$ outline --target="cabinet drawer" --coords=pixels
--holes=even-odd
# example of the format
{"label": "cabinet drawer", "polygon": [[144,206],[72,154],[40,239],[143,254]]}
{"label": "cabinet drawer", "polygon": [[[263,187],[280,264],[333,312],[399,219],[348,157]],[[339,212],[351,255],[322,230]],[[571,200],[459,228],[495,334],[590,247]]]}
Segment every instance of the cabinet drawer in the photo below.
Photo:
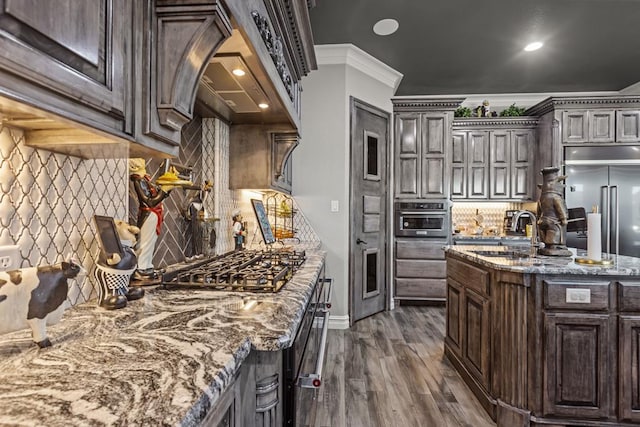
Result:
{"label": "cabinet drawer", "polygon": [[610,283],[605,281],[600,282],[580,283],[564,281],[547,281],[543,281],[544,289],[544,303],[546,309],[565,309],[589,311],[605,311],[609,309],[609,287]]}
{"label": "cabinet drawer", "polygon": [[618,302],[620,311],[640,311],[640,282],[619,282],[618,291]]}
{"label": "cabinet drawer", "polygon": [[472,289],[481,294],[488,295],[490,280],[488,272],[455,259],[447,259],[447,272],[449,277],[450,277],[459,283],[464,284],[466,288]]}
{"label": "cabinet drawer", "polygon": [[445,258],[443,247],[447,244],[447,240],[433,240],[413,239],[411,240],[396,240],[396,258],[409,259],[431,259],[444,260]]}
{"label": "cabinet drawer", "polygon": [[439,299],[444,300],[446,296],[446,279],[396,279],[395,284],[395,296],[401,298]]}
{"label": "cabinet drawer", "polygon": [[396,260],[396,277],[409,278],[433,278],[442,279],[446,278],[446,261],[432,260]]}

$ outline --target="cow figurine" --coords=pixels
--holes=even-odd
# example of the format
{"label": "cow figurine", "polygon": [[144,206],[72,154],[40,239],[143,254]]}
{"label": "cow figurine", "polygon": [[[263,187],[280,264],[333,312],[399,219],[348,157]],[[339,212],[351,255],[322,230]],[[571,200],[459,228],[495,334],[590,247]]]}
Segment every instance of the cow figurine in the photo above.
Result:
{"label": "cow figurine", "polygon": [[71,261],[48,266],[32,267],[4,272],[0,272],[0,333],[7,333],[30,327],[34,342],[41,348],[51,346],[51,342],[47,336],[46,326],[59,322],[66,307],[66,302],[69,289],[67,279],[76,277],[82,269],[80,265]]}

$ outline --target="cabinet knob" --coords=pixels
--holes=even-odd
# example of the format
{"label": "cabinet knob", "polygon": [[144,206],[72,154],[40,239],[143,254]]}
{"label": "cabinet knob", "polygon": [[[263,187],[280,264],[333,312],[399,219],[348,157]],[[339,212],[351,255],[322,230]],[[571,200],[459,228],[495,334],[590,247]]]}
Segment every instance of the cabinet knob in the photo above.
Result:
{"label": "cabinet knob", "polygon": [[367,242],[362,240],[359,238],[357,238],[356,243],[359,244],[367,244]]}

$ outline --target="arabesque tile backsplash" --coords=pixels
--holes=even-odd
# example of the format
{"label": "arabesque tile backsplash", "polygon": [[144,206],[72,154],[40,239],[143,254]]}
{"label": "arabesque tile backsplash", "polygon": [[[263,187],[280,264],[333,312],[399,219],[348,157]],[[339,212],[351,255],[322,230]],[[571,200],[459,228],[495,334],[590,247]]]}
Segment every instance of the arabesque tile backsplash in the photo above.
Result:
{"label": "arabesque tile backsplash", "polygon": [[[34,149],[25,145],[24,135],[21,130],[1,127],[0,135],[0,245],[16,245],[20,247],[21,267],[37,266],[57,263],[71,257],[80,262],[86,270],[90,271],[99,252],[92,221],[93,215],[107,215],[121,218],[126,217],[128,183],[127,158],[86,160]],[[87,274],[70,281],[69,301],[72,305],[90,298],[94,290]]]}
{"label": "arabesque tile backsplash", "polygon": [[[21,268],[52,264],[71,258],[78,260],[88,273],[94,268],[99,251],[92,217],[97,214],[136,222],[138,203],[129,181],[128,152],[121,147],[123,157],[111,159],[82,159],[31,148],[25,144],[24,134],[21,130],[0,126],[0,245],[16,245],[20,248]],[[217,119],[196,118],[183,128],[179,157],[174,160],[182,165],[194,167],[193,181],[199,185],[205,180],[213,181],[213,189],[202,198],[209,220],[203,230],[208,240],[202,252],[206,254],[221,254],[234,249],[231,233],[233,212],[239,209],[249,224],[250,234],[247,243],[255,245],[260,238],[256,232],[254,215],[247,197],[266,197],[261,194],[229,189],[229,125]],[[188,221],[182,214],[196,192],[175,189],[165,201],[165,222],[154,254],[154,266],[163,267],[182,261],[193,254],[192,235]],[[85,274],[70,280],[68,304],[72,306],[96,297],[92,274]],[[299,239],[304,242],[316,242],[318,238],[300,211],[295,217],[294,225]],[[163,173],[163,160],[147,158],[147,172],[156,177]]]}

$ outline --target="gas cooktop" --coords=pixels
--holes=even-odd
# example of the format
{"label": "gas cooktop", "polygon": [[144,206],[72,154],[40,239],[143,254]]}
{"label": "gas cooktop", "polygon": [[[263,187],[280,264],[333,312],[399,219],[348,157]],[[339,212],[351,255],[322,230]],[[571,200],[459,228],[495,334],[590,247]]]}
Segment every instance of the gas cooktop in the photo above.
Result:
{"label": "gas cooktop", "polygon": [[228,253],[205,261],[195,266],[191,266],[165,277],[163,285],[166,289],[185,288],[230,291],[277,292],[289,281],[295,272],[305,261],[305,251],[282,250],[266,250],[262,251],[246,250]]}

